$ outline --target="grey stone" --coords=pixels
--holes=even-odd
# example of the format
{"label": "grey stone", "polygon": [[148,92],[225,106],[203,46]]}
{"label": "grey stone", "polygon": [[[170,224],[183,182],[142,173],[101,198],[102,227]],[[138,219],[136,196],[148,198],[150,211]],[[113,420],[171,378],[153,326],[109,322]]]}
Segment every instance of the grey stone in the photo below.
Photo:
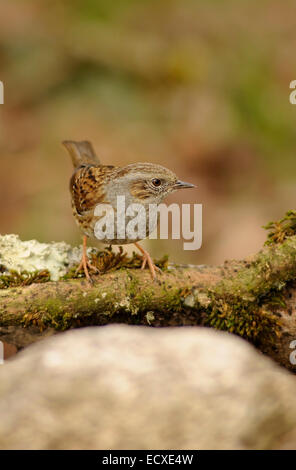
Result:
{"label": "grey stone", "polygon": [[0,367],[0,449],[270,449],[284,446],[285,436],[292,433],[296,421],[295,378],[258,352],[243,340],[226,333],[195,327],[160,329],[120,325],[73,330],[53,337],[31,346]]}

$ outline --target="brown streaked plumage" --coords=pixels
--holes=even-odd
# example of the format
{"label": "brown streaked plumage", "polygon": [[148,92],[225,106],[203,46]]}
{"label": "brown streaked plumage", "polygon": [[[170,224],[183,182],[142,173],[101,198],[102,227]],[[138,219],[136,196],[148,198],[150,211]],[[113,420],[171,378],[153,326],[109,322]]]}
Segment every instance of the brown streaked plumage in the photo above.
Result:
{"label": "brown streaked plumage", "polygon": [[[102,165],[94,151],[91,143],[87,141],[78,142],[72,141],[63,141],[64,145],[70,154],[74,168],[74,172],[70,181],[70,189],[73,213],[76,221],[83,233],[83,254],[78,270],[83,268],[87,279],[91,281],[88,270],[97,270],[89,262],[86,251],[87,237],[94,237],[94,229],[99,217],[94,214],[95,207],[100,204],[110,204],[116,213],[117,196],[125,196],[126,207],[132,203],[140,203],[145,206],[147,216],[150,203],[158,204],[169,194],[177,189],[194,187],[194,185],[180,181],[174,173],[166,168],[156,164],[146,163],[133,163],[122,168],[109,165]],[[148,252],[138,244],[139,239],[122,239],[114,233],[114,238],[101,240],[109,244],[123,244],[134,243],[143,254],[142,270],[148,264],[153,280],[156,276],[156,269]],[[146,236],[149,236],[149,217],[147,217]]]}

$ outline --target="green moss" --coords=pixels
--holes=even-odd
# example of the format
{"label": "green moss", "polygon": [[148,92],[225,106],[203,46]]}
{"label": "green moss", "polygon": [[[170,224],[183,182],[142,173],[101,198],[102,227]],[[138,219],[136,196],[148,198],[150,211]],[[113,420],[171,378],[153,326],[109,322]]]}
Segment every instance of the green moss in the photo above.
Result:
{"label": "green moss", "polygon": [[281,325],[280,320],[276,312],[278,308],[285,308],[285,290],[291,281],[294,281],[296,273],[296,258],[295,241],[291,238],[281,245],[280,249],[275,246],[266,251],[266,249],[259,253],[255,261],[249,263],[247,267],[242,267],[235,275],[224,279],[211,290],[209,289],[206,294],[212,300],[206,310],[208,315],[205,324],[221,330],[225,330],[243,337],[254,343],[262,341],[272,341],[281,333]]}
{"label": "green moss", "polygon": [[[50,274],[48,270],[43,270],[31,272],[26,271],[19,273],[13,270],[9,270],[9,274],[0,274],[0,289],[4,289],[21,286],[26,286],[35,283],[42,283],[50,281]],[[5,269],[2,265],[2,273],[4,269]]]}
{"label": "green moss", "polygon": [[296,211],[291,210],[286,213],[284,217],[278,221],[273,222],[269,222],[264,228],[269,231],[267,240],[264,244],[269,245],[281,243],[289,237],[295,235],[296,235]]}
{"label": "green moss", "polygon": [[[145,289],[141,289],[139,279],[134,276],[130,272],[130,279],[126,286],[127,297],[130,299],[130,307],[136,311],[142,313],[155,308],[155,311],[160,311],[168,313],[173,312],[179,312],[183,309],[184,311],[183,300],[181,296],[181,288],[171,288],[161,283],[161,274],[159,281],[151,281],[150,286],[145,286]],[[158,282],[159,287],[157,292],[157,296],[155,296],[155,286],[154,282]]]}
{"label": "green moss", "polygon": [[280,334],[280,322],[278,317],[269,310],[265,304],[260,305],[260,302],[243,302],[240,300],[232,298],[232,301],[214,296],[213,301],[207,315],[205,324],[220,330],[224,330],[242,337],[250,341],[255,344],[259,342],[266,341],[273,342],[276,337]]}
{"label": "green moss", "polygon": [[183,308],[184,310],[184,299],[181,294],[183,290],[184,289],[178,288],[180,289],[170,289],[166,286],[163,286],[163,298],[165,299],[164,304],[164,309],[167,309],[168,311],[175,312],[180,312]]}

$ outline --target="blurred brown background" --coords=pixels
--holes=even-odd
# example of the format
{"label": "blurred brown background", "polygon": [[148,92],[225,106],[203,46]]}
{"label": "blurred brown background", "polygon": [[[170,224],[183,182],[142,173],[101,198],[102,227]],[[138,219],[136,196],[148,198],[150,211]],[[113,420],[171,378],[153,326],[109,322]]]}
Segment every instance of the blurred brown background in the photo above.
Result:
{"label": "blurred brown background", "polygon": [[175,171],[181,179],[195,183],[199,188],[174,194],[168,202],[194,202],[203,204],[203,248],[196,252],[183,252],[182,241],[149,241],[151,253],[156,256],[169,252],[172,260],[199,263],[220,263],[226,258],[246,256],[260,247],[266,235],[261,226],[270,220],[281,217],[286,210],[295,208],[296,192],[296,107],[289,103],[289,82],[296,78],[296,25],[295,2],[214,0],[116,0],[42,0],[8,0],[0,6],[0,77],[5,87],[5,104],[0,106],[0,233],[17,233],[24,239],[36,238],[41,241],[64,240],[72,244],[80,242],[80,235],[71,214],[68,185],[72,169],[69,158],[60,144],[63,139],[92,140],[102,161],[107,164],[123,165],[137,161],[157,162]]}

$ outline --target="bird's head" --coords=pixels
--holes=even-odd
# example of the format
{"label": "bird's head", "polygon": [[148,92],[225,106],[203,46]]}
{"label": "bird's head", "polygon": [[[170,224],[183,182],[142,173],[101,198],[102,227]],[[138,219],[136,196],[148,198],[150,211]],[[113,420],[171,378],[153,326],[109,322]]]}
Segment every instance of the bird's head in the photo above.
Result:
{"label": "bird's head", "polygon": [[179,189],[196,187],[193,184],[184,182],[178,179],[175,173],[164,167],[153,163],[137,163],[135,164],[131,164],[123,168],[118,172],[116,180],[120,183],[121,188],[125,188],[128,192],[133,202],[145,204],[154,203],[159,203],[167,196],[171,193]]}

